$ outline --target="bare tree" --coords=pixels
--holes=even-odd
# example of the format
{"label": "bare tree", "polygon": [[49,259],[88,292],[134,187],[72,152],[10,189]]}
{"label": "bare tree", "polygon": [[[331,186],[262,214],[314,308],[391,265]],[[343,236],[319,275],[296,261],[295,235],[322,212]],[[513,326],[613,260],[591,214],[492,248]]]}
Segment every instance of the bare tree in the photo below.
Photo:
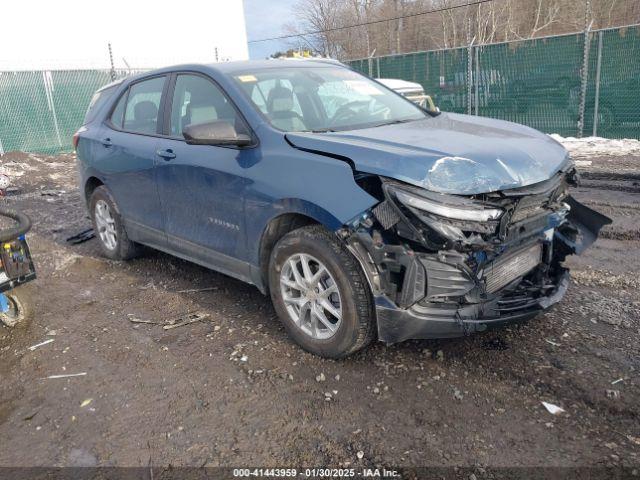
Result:
{"label": "bare tree", "polygon": [[[373,54],[380,55],[443,48],[452,48],[467,45],[472,38],[475,45],[580,31],[584,28],[585,13],[583,0],[494,0],[481,4],[469,5],[471,0],[300,0],[295,9],[296,23],[287,25],[286,30],[296,36],[292,43],[311,45],[312,49],[325,55],[341,59],[364,58]],[[591,0],[594,25],[599,28],[640,22],[640,0]],[[311,31],[319,33],[306,34]]]}

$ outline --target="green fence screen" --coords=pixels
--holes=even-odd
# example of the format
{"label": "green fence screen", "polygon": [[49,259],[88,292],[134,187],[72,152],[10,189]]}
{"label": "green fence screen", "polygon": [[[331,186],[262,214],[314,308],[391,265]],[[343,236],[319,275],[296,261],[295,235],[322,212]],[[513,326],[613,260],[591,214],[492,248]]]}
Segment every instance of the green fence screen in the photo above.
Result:
{"label": "green fence screen", "polygon": [[[420,83],[442,110],[487,116],[522,123],[548,133],[558,133],[564,136],[596,135],[611,138],[640,138],[640,25],[590,32],[587,43],[583,33],[497,44],[379,57],[348,62],[353,68],[377,78],[398,78]],[[111,81],[111,71],[106,70],[68,70],[0,72],[0,154],[13,150],[48,153],[70,150],[72,135],[80,126],[93,91]],[[117,77],[135,73],[130,71],[117,71]]]}
{"label": "green fence screen", "polygon": [[[71,150],[73,133],[80,127],[92,95],[100,87],[111,82],[111,70],[53,70],[51,71],[32,71],[0,72],[0,153],[16,150],[31,152],[50,153]],[[116,71],[116,76],[129,75],[132,71]]]}
{"label": "green fence screen", "polygon": [[442,110],[492,117],[521,123],[548,133],[557,133],[564,136],[585,136],[596,135],[611,138],[640,138],[640,26],[590,32],[587,43],[583,33],[497,44],[371,58],[347,62],[355,69],[376,78],[397,78],[420,83]]}

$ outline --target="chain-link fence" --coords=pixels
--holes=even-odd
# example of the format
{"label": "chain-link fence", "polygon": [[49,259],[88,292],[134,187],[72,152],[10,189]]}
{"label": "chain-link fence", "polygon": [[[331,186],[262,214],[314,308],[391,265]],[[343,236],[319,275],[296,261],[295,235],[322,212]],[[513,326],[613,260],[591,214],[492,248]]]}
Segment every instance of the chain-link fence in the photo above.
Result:
{"label": "chain-link fence", "polygon": [[53,153],[72,149],[72,135],[80,126],[93,93],[102,86],[112,81],[113,76],[120,77],[136,73],[140,70],[105,70],[64,70],[0,72],[0,154],[14,150],[32,152]]}
{"label": "chain-link fence", "polygon": [[503,43],[362,59],[347,62],[354,68],[375,78],[397,78],[420,83],[442,110],[481,115],[518,122],[547,132],[570,136],[596,135],[611,138],[640,138],[640,26],[635,26],[595,31],[586,34],[581,33]]}

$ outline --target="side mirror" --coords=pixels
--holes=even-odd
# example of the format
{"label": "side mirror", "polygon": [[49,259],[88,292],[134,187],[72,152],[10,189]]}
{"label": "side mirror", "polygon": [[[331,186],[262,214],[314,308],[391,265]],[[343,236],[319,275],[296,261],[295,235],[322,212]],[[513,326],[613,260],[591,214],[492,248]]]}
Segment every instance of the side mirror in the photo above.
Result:
{"label": "side mirror", "polygon": [[245,147],[253,144],[252,138],[248,135],[238,133],[233,125],[228,122],[221,120],[211,122],[186,125],[182,132],[187,144],[198,145],[231,146]]}

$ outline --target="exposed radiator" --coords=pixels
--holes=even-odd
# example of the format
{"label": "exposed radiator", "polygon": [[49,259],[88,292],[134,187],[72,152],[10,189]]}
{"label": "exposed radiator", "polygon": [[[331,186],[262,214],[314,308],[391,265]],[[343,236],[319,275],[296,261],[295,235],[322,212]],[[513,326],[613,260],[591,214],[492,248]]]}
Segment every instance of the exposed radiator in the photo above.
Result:
{"label": "exposed radiator", "polygon": [[541,263],[542,251],[542,247],[539,243],[524,249],[504,255],[495,260],[485,267],[485,283],[487,292],[493,294],[517,278],[523,276],[532,270]]}

